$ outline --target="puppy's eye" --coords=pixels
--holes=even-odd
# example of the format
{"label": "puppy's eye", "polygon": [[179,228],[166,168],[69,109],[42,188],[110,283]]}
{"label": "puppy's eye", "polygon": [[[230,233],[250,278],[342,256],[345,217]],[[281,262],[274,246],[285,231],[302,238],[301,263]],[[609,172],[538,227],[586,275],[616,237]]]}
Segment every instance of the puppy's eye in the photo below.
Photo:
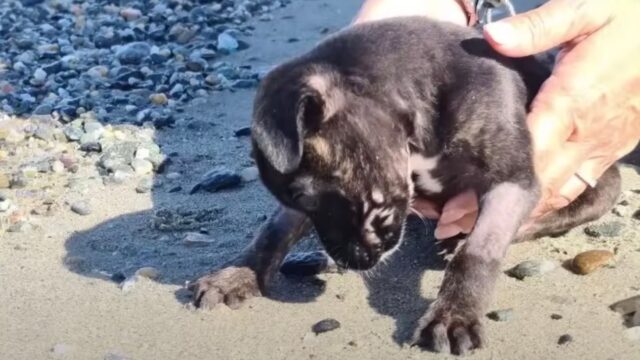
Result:
{"label": "puppy's eye", "polygon": [[300,193],[295,195],[294,194],[293,200],[298,204],[304,209],[309,211],[313,211],[317,209],[319,205],[319,200],[317,196],[308,195]]}

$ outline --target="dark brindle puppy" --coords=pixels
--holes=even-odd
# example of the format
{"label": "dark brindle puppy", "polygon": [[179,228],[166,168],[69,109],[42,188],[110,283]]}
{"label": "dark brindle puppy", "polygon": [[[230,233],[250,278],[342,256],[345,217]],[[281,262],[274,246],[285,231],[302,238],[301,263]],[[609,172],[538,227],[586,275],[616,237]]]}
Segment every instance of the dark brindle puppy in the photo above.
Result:
{"label": "dark brindle puppy", "polygon": [[547,217],[526,231],[517,232],[538,201],[540,190],[533,169],[531,140],[524,120],[530,102],[549,72],[532,58],[506,59],[495,53],[476,30],[420,18],[400,18],[355,26],[334,35],[309,52],[278,67],[269,74],[259,88],[255,102],[252,134],[255,156],[263,183],[283,205],[267,222],[250,246],[227,266],[193,283],[195,305],[212,307],[221,301],[233,307],[252,295],[264,294],[287,251],[313,225],[329,255],[341,266],[354,269],[369,269],[398,247],[414,195],[441,202],[467,189],[474,189],[481,199],[478,223],[448,264],[438,298],[430,307],[415,334],[415,342],[436,351],[463,353],[483,344],[481,317],[486,308],[508,246],[515,240],[558,234],[603,215],[614,203],[619,191],[619,175],[615,166],[602,177],[597,187],[586,191],[573,205]]}

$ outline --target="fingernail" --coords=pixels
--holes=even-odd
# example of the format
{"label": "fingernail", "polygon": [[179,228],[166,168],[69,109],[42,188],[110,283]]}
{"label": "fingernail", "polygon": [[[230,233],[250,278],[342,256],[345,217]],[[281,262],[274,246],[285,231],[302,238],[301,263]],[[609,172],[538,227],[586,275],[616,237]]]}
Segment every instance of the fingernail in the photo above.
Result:
{"label": "fingernail", "polygon": [[437,226],[434,233],[434,237],[438,240],[447,239],[459,234],[462,230],[457,226],[453,224],[448,224],[450,225],[441,225]]}
{"label": "fingernail", "polygon": [[466,211],[463,209],[447,209],[441,214],[440,221],[440,222],[444,224],[448,224],[456,221],[462,218],[462,217],[466,215]]}
{"label": "fingernail", "polygon": [[484,30],[487,35],[495,42],[501,45],[511,45],[515,44],[517,40],[515,30],[511,25],[505,22],[494,22],[496,23],[491,23],[484,26]]}
{"label": "fingernail", "polygon": [[559,197],[549,201],[549,204],[555,209],[560,209],[566,207],[570,202],[571,201],[563,197]]}

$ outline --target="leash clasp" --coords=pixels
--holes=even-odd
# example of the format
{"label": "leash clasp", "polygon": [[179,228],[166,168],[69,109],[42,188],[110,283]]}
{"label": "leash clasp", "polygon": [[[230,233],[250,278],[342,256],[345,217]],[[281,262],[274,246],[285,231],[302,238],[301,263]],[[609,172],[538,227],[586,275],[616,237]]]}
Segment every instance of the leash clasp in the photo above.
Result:
{"label": "leash clasp", "polygon": [[481,26],[493,22],[493,19],[495,11],[504,7],[510,16],[516,15],[515,7],[513,5],[511,0],[478,0],[476,6],[476,12],[478,19],[478,24]]}

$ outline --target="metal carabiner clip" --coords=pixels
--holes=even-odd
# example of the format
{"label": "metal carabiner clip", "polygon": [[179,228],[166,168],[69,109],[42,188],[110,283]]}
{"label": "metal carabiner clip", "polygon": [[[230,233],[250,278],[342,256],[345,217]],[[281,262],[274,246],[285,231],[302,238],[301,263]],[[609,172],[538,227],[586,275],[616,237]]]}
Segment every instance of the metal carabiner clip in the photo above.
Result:
{"label": "metal carabiner clip", "polygon": [[478,0],[476,6],[476,13],[478,17],[478,21],[480,25],[484,25],[493,22],[493,14],[496,9],[503,7],[507,9],[509,16],[512,16],[516,14],[516,12],[511,0]]}

